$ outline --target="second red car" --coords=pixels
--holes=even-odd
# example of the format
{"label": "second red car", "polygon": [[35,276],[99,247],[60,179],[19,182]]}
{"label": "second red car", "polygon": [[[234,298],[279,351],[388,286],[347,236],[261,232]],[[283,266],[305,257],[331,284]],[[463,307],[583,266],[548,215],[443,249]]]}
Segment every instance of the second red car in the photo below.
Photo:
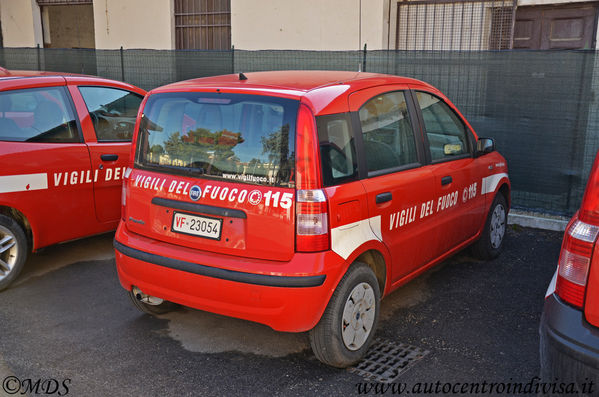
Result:
{"label": "second red car", "polygon": [[129,291],[136,306],[149,313],[162,313],[172,308],[174,303],[266,324],[279,331],[310,332],[311,345],[318,359],[340,368],[354,364],[365,354],[377,328],[380,298],[465,247],[474,244],[475,252],[488,259],[498,255],[502,247],[510,201],[510,186],[506,161],[495,149],[493,139],[478,138],[468,122],[438,89],[414,79],[370,73],[313,71],[291,71],[239,74],[192,80],[168,85],[151,91],[144,101],[134,136],[135,154],[125,175],[122,219],[115,238],[117,268],[121,284]]}

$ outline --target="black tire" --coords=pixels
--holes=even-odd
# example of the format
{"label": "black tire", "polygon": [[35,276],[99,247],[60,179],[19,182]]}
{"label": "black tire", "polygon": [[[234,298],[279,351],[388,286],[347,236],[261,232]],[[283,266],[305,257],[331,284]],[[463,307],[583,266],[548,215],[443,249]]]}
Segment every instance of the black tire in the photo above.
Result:
{"label": "black tire", "polygon": [[[345,368],[353,365],[363,358],[372,342],[378,323],[380,308],[380,291],[378,282],[372,270],[364,263],[356,262],[351,265],[334,292],[320,321],[309,333],[310,343],[315,356],[323,363],[338,368]],[[351,325],[344,326],[343,314],[347,303],[351,304],[349,298],[355,288],[357,293],[363,292],[364,297],[368,296],[373,297],[374,302],[368,302],[364,298],[364,307],[369,309],[363,311],[358,308],[351,312],[357,314],[356,322],[364,327],[370,322],[371,310],[374,310],[374,319],[363,343],[351,344],[351,349],[344,341],[343,328],[351,332]],[[362,314],[362,323],[358,323]],[[358,333],[356,332],[353,339],[356,339]]]}
{"label": "black tire", "polygon": [[0,215],[0,291],[8,287],[18,276],[22,270],[28,255],[29,249],[25,233],[20,225],[13,219],[4,215]]}
{"label": "black tire", "polygon": [[495,198],[488,213],[484,228],[480,238],[472,247],[472,253],[477,257],[484,260],[493,259],[499,256],[504,243],[507,226],[507,220],[508,208],[504,196],[499,192]]}
{"label": "black tire", "polygon": [[138,299],[132,290],[127,292],[133,304],[136,308],[142,312],[153,316],[156,315],[166,314],[167,313],[175,310],[180,306],[175,303],[167,301],[163,301],[161,304],[157,305],[146,304]]}

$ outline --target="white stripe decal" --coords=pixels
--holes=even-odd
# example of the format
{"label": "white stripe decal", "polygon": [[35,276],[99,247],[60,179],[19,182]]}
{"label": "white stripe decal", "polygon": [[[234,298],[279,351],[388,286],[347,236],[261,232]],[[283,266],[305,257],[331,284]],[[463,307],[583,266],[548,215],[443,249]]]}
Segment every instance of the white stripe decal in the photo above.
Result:
{"label": "white stripe decal", "polygon": [[38,174],[26,174],[18,175],[0,176],[0,193],[8,193],[26,191],[48,189],[47,173],[40,173]]}
{"label": "white stripe decal", "polygon": [[483,178],[482,180],[481,193],[482,195],[495,192],[496,189],[498,184],[503,177],[508,178],[508,174],[506,173],[499,173]]}
{"label": "white stripe decal", "polygon": [[349,224],[337,227],[331,230],[331,244],[332,250],[344,259],[347,259],[357,247],[368,241],[374,240],[381,241],[381,215]]}

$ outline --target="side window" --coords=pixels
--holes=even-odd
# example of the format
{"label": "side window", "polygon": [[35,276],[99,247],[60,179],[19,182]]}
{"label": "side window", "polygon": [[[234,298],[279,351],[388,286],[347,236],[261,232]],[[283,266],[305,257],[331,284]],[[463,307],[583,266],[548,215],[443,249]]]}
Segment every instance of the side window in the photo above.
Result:
{"label": "side window", "polygon": [[16,90],[0,93],[0,141],[51,143],[76,143],[81,141],[73,111],[63,87],[48,87],[44,88]]}
{"label": "side window", "polygon": [[383,94],[371,99],[360,108],[359,115],[363,137],[365,155],[368,172],[399,167],[418,162],[414,132],[410,121],[404,92],[398,91]]}
{"label": "side window", "polygon": [[319,138],[323,177],[325,186],[330,186],[357,178],[357,166],[353,136],[350,126],[349,114],[333,114],[335,115],[318,116],[316,120]]}
{"label": "side window", "polygon": [[421,111],[427,136],[429,143],[432,161],[439,160],[448,159],[469,153],[469,148],[466,128],[463,123],[449,106],[436,96],[422,92],[417,92],[416,94]]}
{"label": "side window", "polygon": [[93,86],[79,87],[80,92],[85,102],[94,126],[98,142],[130,141],[132,139],[135,122],[139,106],[143,98],[138,94],[123,90],[113,88]]}

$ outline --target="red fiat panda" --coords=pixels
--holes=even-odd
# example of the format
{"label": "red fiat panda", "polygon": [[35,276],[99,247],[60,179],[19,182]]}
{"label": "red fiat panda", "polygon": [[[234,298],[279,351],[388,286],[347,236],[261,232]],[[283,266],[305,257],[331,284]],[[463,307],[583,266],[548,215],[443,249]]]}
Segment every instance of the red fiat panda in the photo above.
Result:
{"label": "red fiat panda", "polygon": [[540,353],[541,375],[543,380],[550,381],[557,379],[561,382],[575,384],[577,391],[585,395],[594,393],[591,389],[599,384],[599,247],[597,243],[599,236],[599,153],[598,151],[588,181],[580,209],[571,219],[566,229],[556,272],[547,292],[540,327]]}
{"label": "red fiat panda", "polygon": [[136,114],[146,91],[129,84],[97,77],[46,72],[12,71],[0,68],[0,291],[8,287],[16,278],[24,266],[29,252],[57,243],[113,230],[117,227],[120,217],[121,176],[127,167]]}
{"label": "red fiat panda", "polygon": [[440,91],[421,81],[382,74],[320,71],[289,71],[240,74],[198,79],[168,85],[151,91],[140,108],[131,160],[124,185],[122,219],[115,238],[116,260],[120,281],[138,308],[148,313],[163,313],[177,304],[262,323],[280,331],[301,332],[309,330],[312,349],[321,362],[341,368],[354,364],[365,354],[376,330],[380,298],[464,247],[474,243],[477,254],[489,258],[497,256],[502,246],[510,198],[506,161],[495,149],[492,139],[479,139],[468,123]]}

